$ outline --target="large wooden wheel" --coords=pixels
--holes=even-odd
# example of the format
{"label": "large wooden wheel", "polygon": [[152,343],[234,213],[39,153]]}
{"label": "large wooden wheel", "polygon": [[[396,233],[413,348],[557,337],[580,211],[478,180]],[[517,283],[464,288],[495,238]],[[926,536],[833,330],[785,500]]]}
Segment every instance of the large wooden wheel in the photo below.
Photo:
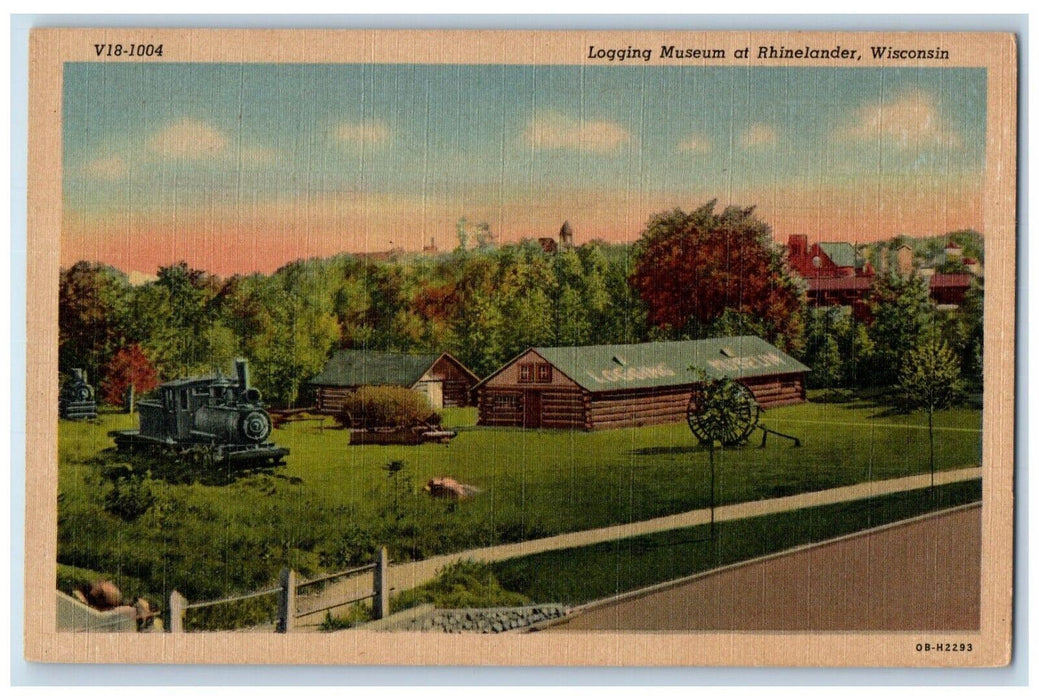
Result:
{"label": "large wooden wheel", "polygon": [[724,446],[734,446],[744,443],[757,425],[760,410],[751,392],[743,385],[731,380],[715,380],[703,383],[693,390],[687,410],[687,421],[690,429],[702,444],[711,444],[716,440]]}

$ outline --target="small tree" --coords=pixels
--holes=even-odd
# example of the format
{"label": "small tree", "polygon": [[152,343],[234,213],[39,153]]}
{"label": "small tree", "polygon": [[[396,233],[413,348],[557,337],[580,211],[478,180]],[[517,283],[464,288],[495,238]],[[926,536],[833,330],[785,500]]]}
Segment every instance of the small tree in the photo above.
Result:
{"label": "small tree", "polygon": [[701,386],[692,393],[687,418],[690,429],[702,445],[706,445],[709,452],[710,478],[710,530],[712,539],[715,533],[715,491],[716,475],[714,458],[716,443],[726,446],[742,444],[756,424],[758,410],[753,398],[744,386],[729,378],[709,379],[703,378],[701,373]]}
{"label": "small tree", "polygon": [[403,460],[394,460],[388,463],[383,468],[387,473],[387,477],[392,480],[393,500],[394,516],[398,521],[401,515],[399,507],[399,487],[398,478],[407,466]]}
{"label": "small tree", "polygon": [[106,366],[104,379],[101,386],[102,396],[107,403],[117,406],[125,406],[132,411],[133,395],[150,391],[158,385],[158,377],[156,369],[138,344],[134,344],[119,349]]}
{"label": "small tree", "polygon": [[946,342],[939,337],[937,333],[927,333],[919,345],[911,350],[906,356],[899,375],[899,389],[906,406],[910,408],[923,408],[927,410],[929,438],[929,459],[932,489],[934,485],[935,464],[934,459],[934,437],[933,418],[935,410],[945,408],[952,404],[961,394],[963,386],[959,361]]}

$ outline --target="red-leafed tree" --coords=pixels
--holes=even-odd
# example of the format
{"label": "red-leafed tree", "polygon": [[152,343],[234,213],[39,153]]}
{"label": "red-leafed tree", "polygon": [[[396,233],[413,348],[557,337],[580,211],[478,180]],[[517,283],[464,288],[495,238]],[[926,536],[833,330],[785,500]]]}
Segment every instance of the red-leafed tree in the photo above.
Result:
{"label": "red-leafed tree", "polygon": [[155,368],[137,343],[119,349],[108,363],[101,389],[104,401],[112,405],[121,406],[125,404],[128,389],[132,384],[135,394],[143,394],[155,388],[158,384],[158,376]]}
{"label": "red-leafed tree", "polygon": [[702,337],[740,332],[759,335],[787,350],[799,350],[803,337],[804,289],[792,275],[781,253],[772,243],[769,226],[753,215],[755,209],[731,206],[719,214],[713,211],[717,200],[713,200],[690,214],[678,209],[653,216],[636,247],[636,267],[629,281],[646,305],[649,322],[674,337]]}

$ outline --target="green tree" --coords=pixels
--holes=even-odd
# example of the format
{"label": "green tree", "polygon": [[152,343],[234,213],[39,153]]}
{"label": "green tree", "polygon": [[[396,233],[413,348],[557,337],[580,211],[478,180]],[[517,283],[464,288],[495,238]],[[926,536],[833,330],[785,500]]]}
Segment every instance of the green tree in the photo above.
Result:
{"label": "green tree", "polygon": [[173,378],[212,370],[214,350],[209,341],[226,340],[227,336],[212,336],[209,332],[219,313],[219,296],[225,286],[219,279],[182,263],[160,268],[157,281],[134,288],[125,325],[127,340],[141,344],[153,360],[162,377]]}
{"label": "green tree", "polygon": [[870,381],[877,386],[894,386],[899,380],[899,372],[903,362],[910,351],[918,346],[926,329],[930,327],[933,319],[933,306],[930,300],[925,280],[915,275],[905,279],[890,275],[880,275],[874,280],[869,301],[873,321],[869,327],[869,335],[874,347],[871,359]]}
{"label": "green tree", "polygon": [[855,376],[855,356],[853,334],[853,320],[843,307],[816,307],[808,310],[806,325],[805,348],[802,360],[813,370],[807,377],[810,387],[818,387],[831,388],[854,382]]}
{"label": "green tree", "polygon": [[602,313],[601,320],[593,326],[593,337],[598,344],[619,343],[623,344],[643,342],[649,338],[650,331],[648,327],[646,306],[636,290],[628,282],[635,269],[635,259],[630,246],[624,245],[602,250],[609,262],[604,281],[608,302]]}
{"label": "green tree", "polygon": [[131,288],[125,275],[112,267],[88,262],[80,262],[60,272],[58,294],[58,319],[59,367],[64,373],[74,368],[84,368],[90,377],[99,378],[113,355],[124,343],[124,330]]}
{"label": "green tree", "polygon": [[961,371],[958,359],[945,341],[935,331],[926,335],[920,344],[907,353],[899,375],[898,389],[906,407],[926,409],[928,417],[929,447],[929,458],[932,489],[934,485],[935,462],[934,457],[934,411],[949,407],[962,393]]}

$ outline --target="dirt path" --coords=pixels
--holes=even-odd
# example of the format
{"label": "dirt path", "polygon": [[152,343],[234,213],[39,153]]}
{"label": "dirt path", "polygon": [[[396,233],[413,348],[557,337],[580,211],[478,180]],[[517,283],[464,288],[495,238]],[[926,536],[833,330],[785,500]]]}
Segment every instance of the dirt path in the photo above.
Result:
{"label": "dirt path", "polygon": [[545,632],[573,632],[582,630],[645,631],[760,630],[776,631],[955,630],[978,629],[980,618],[981,510],[977,505],[922,517],[691,577],[685,582],[662,585],[591,605]]}
{"label": "dirt path", "polygon": [[[674,515],[626,524],[568,533],[523,542],[473,549],[414,562],[391,565],[388,570],[389,586],[398,593],[416,587],[434,578],[438,570],[447,565],[463,560],[494,562],[542,552],[600,543],[640,535],[704,524],[710,522],[710,509],[704,508]],[[929,486],[931,482],[930,473],[908,477],[872,482],[772,499],[749,502],[718,507],[715,513],[715,521],[728,521],[884,495]],[[328,587],[319,594],[301,599],[298,606],[300,612],[324,607],[340,600],[355,598],[371,588],[371,576],[360,576]],[[980,478],[981,468],[966,468],[935,473],[935,484],[939,485]],[[301,631],[315,628],[324,618],[324,612],[298,618],[297,625]]]}

